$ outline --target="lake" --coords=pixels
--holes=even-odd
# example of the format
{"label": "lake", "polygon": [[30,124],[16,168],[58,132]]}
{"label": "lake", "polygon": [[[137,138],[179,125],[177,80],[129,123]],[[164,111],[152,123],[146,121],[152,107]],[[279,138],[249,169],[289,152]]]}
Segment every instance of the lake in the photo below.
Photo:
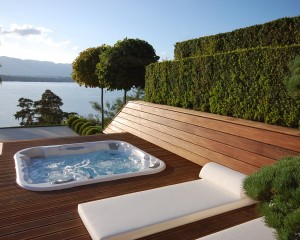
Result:
{"label": "lake", "polygon": [[[13,115],[22,108],[16,106],[20,103],[18,101],[20,97],[28,98],[34,101],[40,100],[42,95],[46,89],[50,90],[61,98],[63,103],[62,110],[66,112],[76,112],[82,116],[86,116],[90,114],[98,114],[91,106],[90,101],[100,102],[100,88],[90,88],[80,87],[77,83],[69,82],[60,83],[56,82],[3,82],[0,86],[0,128],[7,127],[20,126],[19,121],[15,119]],[[104,98],[104,102],[108,101],[110,102],[119,97],[123,97],[123,91],[105,91]]]}

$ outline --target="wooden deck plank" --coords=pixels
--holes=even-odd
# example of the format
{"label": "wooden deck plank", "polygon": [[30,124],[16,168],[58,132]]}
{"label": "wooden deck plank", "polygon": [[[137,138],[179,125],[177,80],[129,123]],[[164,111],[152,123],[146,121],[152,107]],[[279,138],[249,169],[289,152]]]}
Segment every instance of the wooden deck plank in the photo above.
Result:
{"label": "wooden deck plank", "polygon": [[[4,143],[3,149],[3,153],[0,157],[0,162],[5,165],[7,174],[1,176],[0,199],[0,239],[6,240],[15,239],[91,239],[83,224],[77,212],[77,207],[79,203],[120,195],[133,192],[145,190],[197,179],[201,166],[191,162],[152,143],[128,133],[122,133],[120,134],[111,134],[94,136],[51,139],[11,142]],[[48,192],[34,192],[25,190],[19,187],[15,182],[15,173],[13,155],[18,151],[25,148],[43,145],[50,145],[106,140],[107,140],[112,139],[126,141],[163,160],[167,164],[167,168],[163,172],[156,174],[82,186],[63,190]],[[149,236],[149,239],[171,239],[175,236],[185,239],[189,239],[191,231],[193,237],[199,237],[206,233],[203,229],[204,223],[200,221],[190,225],[166,231],[160,234]],[[252,218],[257,215],[253,208],[245,209],[228,214],[228,224],[235,224]],[[224,225],[215,224],[215,219],[210,223],[214,223],[213,231],[224,228]],[[235,220],[231,220],[230,214],[233,214]],[[244,212],[249,212],[246,218]],[[1,167],[1,172],[5,172]]]}

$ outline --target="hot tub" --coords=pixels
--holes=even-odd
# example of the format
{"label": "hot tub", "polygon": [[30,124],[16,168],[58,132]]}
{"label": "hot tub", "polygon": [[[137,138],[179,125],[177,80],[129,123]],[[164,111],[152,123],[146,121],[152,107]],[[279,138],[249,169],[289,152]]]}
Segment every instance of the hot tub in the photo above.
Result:
{"label": "hot tub", "polygon": [[49,191],[63,189],[83,185],[137,176],[157,173],[165,169],[165,163],[159,159],[126,142],[112,140],[108,141],[89,142],[61,145],[43,146],[29,148],[18,151],[14,156],[16,172],[16,183],[23,188],[34,191]]}

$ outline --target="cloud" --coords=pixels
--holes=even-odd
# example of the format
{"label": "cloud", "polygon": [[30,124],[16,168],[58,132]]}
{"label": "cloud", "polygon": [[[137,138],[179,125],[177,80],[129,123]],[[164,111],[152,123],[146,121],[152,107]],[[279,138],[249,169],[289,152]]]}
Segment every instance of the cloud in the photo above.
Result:
{"label": "cloud", "polygon": [[71,41],[67,39],[58,39],[59,37],[51,30],[43,27],[39,27],[31,25],[22,25],[12,24],[10,27],[5,29],[3,26],[0,26],[0,49],[1,55],[6,56],[19,58],[24,59],[30,59],[41,60],[65,63],[72,62],[75,58],[77,54],[77,47],[73,46]]}
{"label": "cloud", "polygon": [[6,31],[2,33],[6,34],[15,33],[15,34],[23,36],[30,35],[38,35],[42,33],[40,30],[32,28],[29,28],[25,29],[15,29],[12,31]]}
{"label": "cloud", "polygon": [[[2,31],[2,28],[0,28],[0,36],[7,38],[5,39],[16,40],[21,38],[25,38],[21,41],[26,41],[34,43],[38,43],[42,44],[46,46],[56,47],[58,48],[69,45],[71,42],[70,40],[60,41],[54,41],[49,35],[49,33],[53,33],[53,31],[49,29],[42,27],[37,27],[30,25],[25,24],[23,25],[12,24],[9,30]],[[4,41],[3,38],[2,41]]]}
{"label": "cloud", "polygon": [[0,28],[0,35],[14,34],[17,35],[22,36],[39,35],[44,34],[42,33],[47,32],[52,31],[44,28],[39,27],[35,27],[31,25],[23,25],[19,26],[15,24],[12,24],[10,30],[2,31],[2,28]]}

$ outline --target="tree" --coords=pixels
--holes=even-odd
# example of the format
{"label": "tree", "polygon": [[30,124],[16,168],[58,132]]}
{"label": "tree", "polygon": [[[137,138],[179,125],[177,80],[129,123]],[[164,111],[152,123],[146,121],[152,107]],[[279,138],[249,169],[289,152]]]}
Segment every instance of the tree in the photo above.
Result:
{"label": "tree", "polygon": [[78,113],[73,113],[63,112],[61,108],[63,104],[61,98],[55,94],[50,90],[46,90],[42,95],[41,99],[38,101],[34,101],[30,99],[26,98],[20,98],[18,106],[22,108],[22,109],[14,114],[15,119],[21,119],[20,125],[23,126],[37,125],[60,124],[70,115]]}
{"label": "tree", "polygon": [[22,110],[16,112],[16,114],[14,114],[15,119],[19,120],[20,118],[21,120],[21,121],[20,125],[23,126],[34,125],[34,111],[33,107],[34,103],[31,99],[25,98],[21,98],[18,100],[20,104],[16,105],[22,108]]}
{"label": "tree", "polygon": [[[71,75],[73,80],[75,80],[80,86],[84,85],[86,87],[90,87],[94,88],[99,87],[101,90],[101,106],[103,106],[103,90],[106,86],[104,81],[103,80],[99,75],[95,73],[96,69],[96,66],[99,62],[99,55],[107,51],[110,47],[111,46],[106,45],[102,45],[102,46],[91,48],[89,48],[81,52],[77,58],[73,61],[72,66],[72,73]],[[104,125],[104,113],[102,110],[102,128]]]}
{"label": "tree", "polygon": [[101,80],[109,90],[124,90],[124,103],[126,103],[126,93],[133,87],[137,88],[139,87],[144,88],[145,84],[145,67],[150,64],[158,61],[159,57],[155,55],[155,51],[151,45],[147,42],[143,40],[137,39],[131,39],[125,38],[124,40],[118,41],[115,45],[104,52],[100,56],[100,61],[97,65],[97,74]]}
{"label": "tree", "polygon": [[45,124],[59,124],[67,117],[65,112],[62,111],[61,106],[63,105],[62,100],[60,97],[55,94],[50,90],[47,89],[42,95],[42,96],[41,100],[37,101],[34,102],[35,112],[35,114],[37,114],[38,123],[42,125]]}

